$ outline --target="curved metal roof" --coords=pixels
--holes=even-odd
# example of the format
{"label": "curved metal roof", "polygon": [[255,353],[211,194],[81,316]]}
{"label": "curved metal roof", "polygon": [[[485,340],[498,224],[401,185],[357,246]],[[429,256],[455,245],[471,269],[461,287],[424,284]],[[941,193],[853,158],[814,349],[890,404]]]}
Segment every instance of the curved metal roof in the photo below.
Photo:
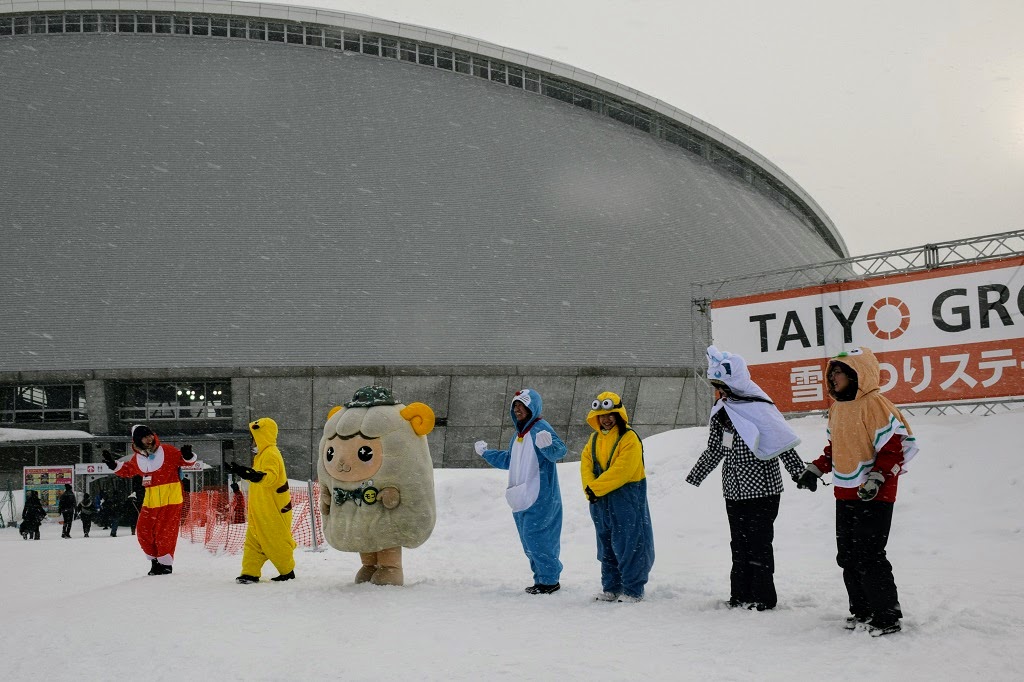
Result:
{"label": "curved metal roof", "polygon": [[[845,242],[827,214],[799,184],[768,159],[740,141],[701,119],[637,90],[571,65],[470,37],[402,22],[396,22],[356,13],[304,6],[287,0],[277,3],[232,2],[228,0],[200,0],[196,2],[172,0],[0,0],[0,15],[11,14],[70,12],[112,12],[125,17],[137,12],[156,13],[202,13],[241,18],[257,18],[312,25],[335,26],[341,29],[445,47],[532,70],[581,85],[587,90],[605,93],[615,100],[634,104],[656,120],[663,119],[677,124],[697,138],[695,142],[703,155],[746,180],[812,224],[840,257],[849,255]],[[670,139],[675,137],[655,124],[642,126],[648,132]]]}
{"label": "curved metal roof", "polygon": [[689,362],[689,284],[727,272],[742,274],[836,258],[836,246],[791,212],[713,161],[595,112],[491,82],[395,60],[263,42],[122,34],[27,36],[0,42],[0,119],[5,122],[0,191],[0,302],[6,319],[0,335],[0,371],[260,365],[485,364],[676,366]]}

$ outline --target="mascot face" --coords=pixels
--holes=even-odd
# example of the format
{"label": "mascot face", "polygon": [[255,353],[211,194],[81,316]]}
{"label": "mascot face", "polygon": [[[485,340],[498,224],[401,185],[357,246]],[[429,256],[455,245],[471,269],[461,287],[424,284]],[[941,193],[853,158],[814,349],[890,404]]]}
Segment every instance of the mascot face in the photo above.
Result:
{"label": "mascot face", "polygon": [[381,475],[399,479],[408,459],[416,460],[414,453],[420,453],[422,437],[434,427],[434,416],[429,407],[421,403],[405,406],[395,400],[388,389],[376,386],[361,388],[349,403],[330,412],[320,445],[319,467],[334,480],[344,483],[359,483]]}
{"label": "mascot face", "polygon": [[383,460],[383,445],[380,437],[372,438],[359,432],[348,436],[337,435],[327,439],[322,449],[322,459],[325,470],[335,479],[345,482],[359,482],[373,477],[380,470]]}

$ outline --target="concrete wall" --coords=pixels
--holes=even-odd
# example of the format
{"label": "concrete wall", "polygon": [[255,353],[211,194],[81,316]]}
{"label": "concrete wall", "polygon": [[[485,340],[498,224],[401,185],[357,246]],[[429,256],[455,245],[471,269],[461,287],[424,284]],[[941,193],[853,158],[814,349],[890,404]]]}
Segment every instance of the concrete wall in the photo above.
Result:
{"label": "concrete wall", "polygon": [[[593,399],[604,390],[620,394],[634,427],[642,437],[704,421],[707,409],[699,415],[689,369],[665,369],[501,366],[485,367],[451,367],[419,368],[385,367],[353,368],[307,367],[295,368],[203,370],[200,378],[192,372],[132,372],[75,374],[74,380],[86,382],[91,434],[126,435],[126,425],[117,422],[117,408],[109,398],[115,391],[106,389],[110,381],[164,380],[231,377],[233,417],[231,423],[187,424],[180,422],[150,424],[168,441],[201,440],[206,432],[231,442],[234,458],[242,462],[250,461],[247,423],[259,417],[272,417],[280,427],[278,442],[292,479],[315,477],[315,457],[328,410],[349,400],[358,388],[372,384],[388,386],[402,403],[424,402],[434,410],[437,423],[428,438],[435,467],[480,467],[488,465],[474,453],[473,442],[484,439],[493,447],[506,447],[514,432],[510,416],[511,396],[519,389],[529,387],[539,392],[544,400],[544,417],[568,445],[567,461],[576,461],[591,431],[585,420]],[[42,383],[40,378],[28,376],[11,377],[0,375],[2,383]],[[220,464],[215,439],[203,445],[211,451],[210,464]],[[68,379],[48,373],[46,381],[62,383]],[[68,425],[45,425],[49,428],[72,428]]]}

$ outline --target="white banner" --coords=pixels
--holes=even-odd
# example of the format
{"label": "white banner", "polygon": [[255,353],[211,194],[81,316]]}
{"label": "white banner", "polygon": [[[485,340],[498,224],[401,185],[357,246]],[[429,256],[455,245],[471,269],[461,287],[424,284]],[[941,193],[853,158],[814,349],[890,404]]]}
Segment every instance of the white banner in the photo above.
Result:
{"label": "white banner", "polygon": [[785,410],[814,410],[826,406],[823,371],[827,359],[850,347],[867,346],[877,353],[883,366],[883,389],[897,402],[926,402],[1024,395],[1024,257],[996,261],[712,302],[712,327],[715,346],[744,356],[755,378]]}

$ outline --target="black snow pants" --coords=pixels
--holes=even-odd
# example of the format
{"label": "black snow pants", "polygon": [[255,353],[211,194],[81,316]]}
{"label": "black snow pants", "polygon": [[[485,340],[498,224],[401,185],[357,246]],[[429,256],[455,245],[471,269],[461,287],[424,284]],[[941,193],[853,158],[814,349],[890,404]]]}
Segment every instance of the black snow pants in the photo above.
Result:
{"label": "black snow pants", "polygon": [[74,512],[66,512],[62,512],[63,524],[62,537],[66,537],[71,538],[70,533],[72,526],[74,518]]}
{"label": "black snow pants", "polygon": [[762,609],[773,609],[777,603],[777,596],[773,578],[774,568],[773,542],[774,536],[774,522],[779,512],[780,494],[746,500],[725,500],[731,535],[732,567],[730,577],[732,601],[756,605]]}
{"label": "black snow pants", "polygon": [[848,592],[850,613],[862,617],[903,618],[891,565],[886,556],[886,547],[891,525],[894,505],[889,502],[836,500],[837,563],[843,570],[844,581]]}

